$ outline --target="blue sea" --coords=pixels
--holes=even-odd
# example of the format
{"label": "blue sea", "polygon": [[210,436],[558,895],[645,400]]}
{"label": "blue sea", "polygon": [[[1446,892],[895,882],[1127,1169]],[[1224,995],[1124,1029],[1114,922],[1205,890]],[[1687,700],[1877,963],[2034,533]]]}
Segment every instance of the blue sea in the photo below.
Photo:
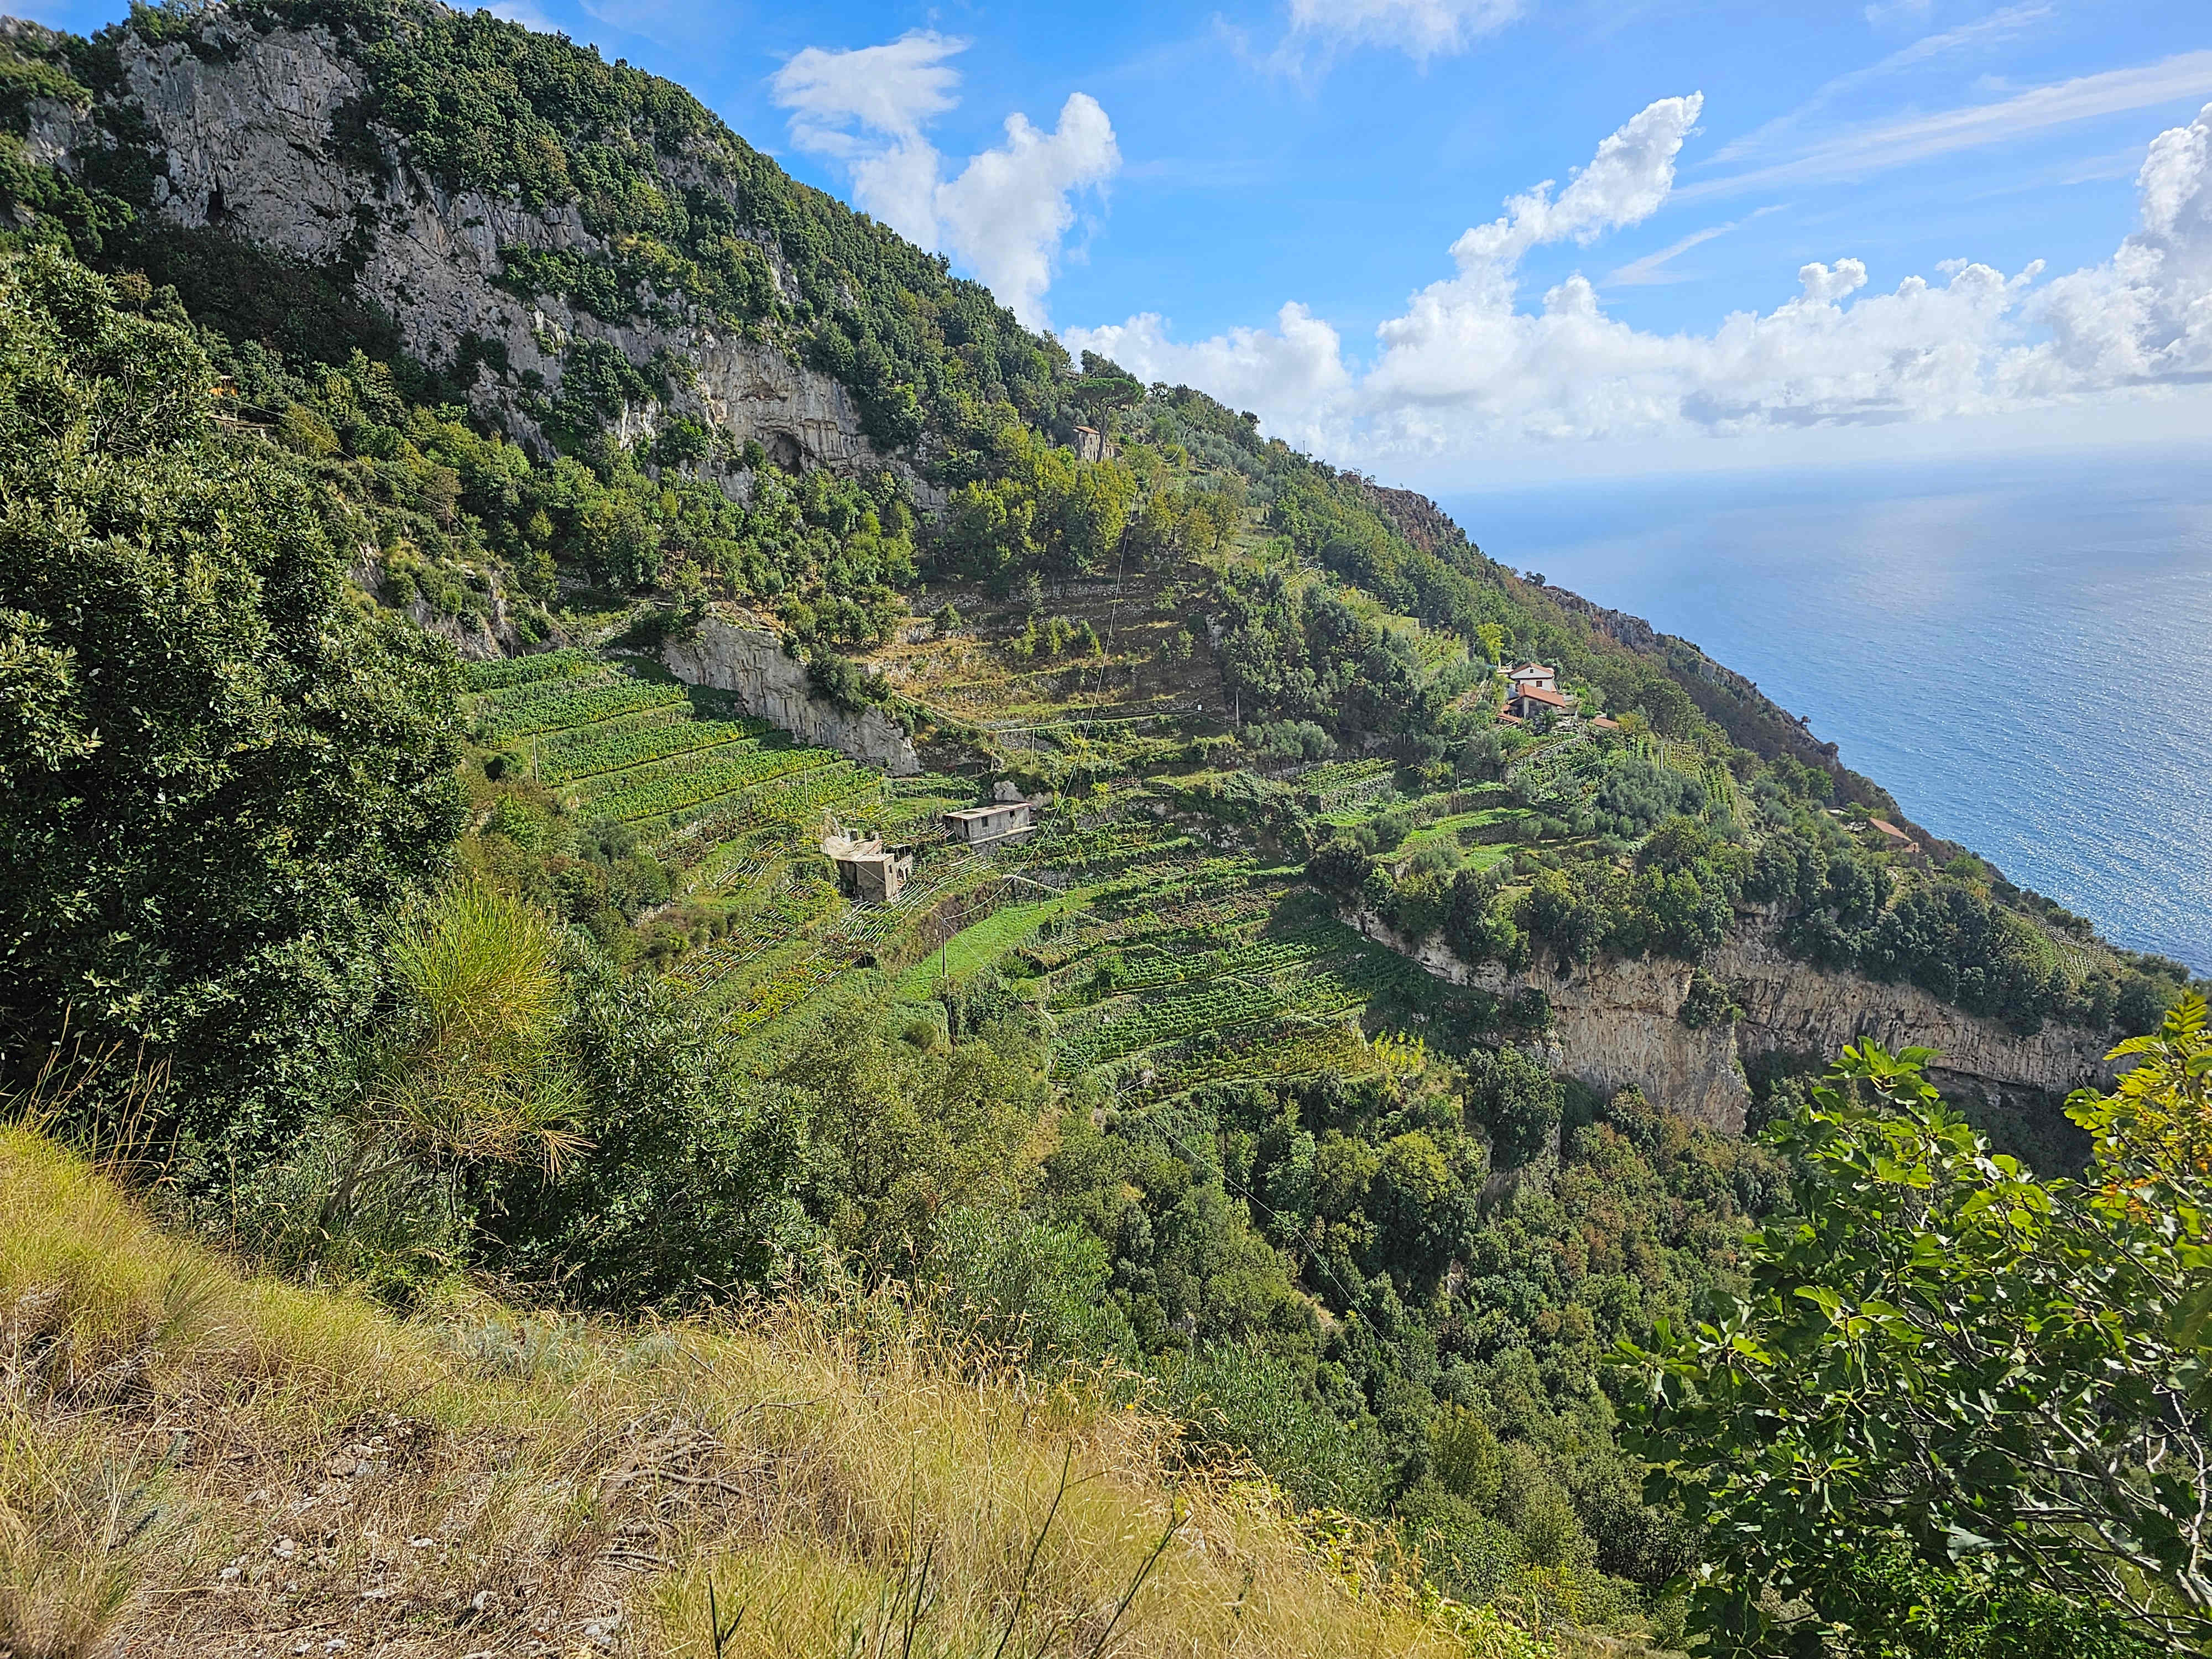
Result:
{"label": "blue sea", "polygon": [[1747,477],[1706,477],[1448,496],[1441,502],[1491,556],[1692,641],[1838,745],[1844,762],[1886,787],[1917,823],[1984,854],[2014,879],[2094,919],[2109,939],[2212,972],[2212,451],[2196,450]]}

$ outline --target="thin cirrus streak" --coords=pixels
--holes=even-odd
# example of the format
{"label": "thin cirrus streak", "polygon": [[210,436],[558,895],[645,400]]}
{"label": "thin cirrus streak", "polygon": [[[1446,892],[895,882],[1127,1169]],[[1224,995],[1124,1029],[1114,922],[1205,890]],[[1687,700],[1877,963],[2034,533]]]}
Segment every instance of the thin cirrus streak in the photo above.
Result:
{"label": "thin cirrus streak", "polygon": [[1693,202],[1784,185],[1851,179],[2004,141],[2050,128],[2212,94],[2212,49],[2177,55],[2150,65],[2104,72],[2030,89],[2008,99],[1869,125],[1841,133],[1787,159],[1737,173],[1680,185],[1673,192],[1675,202]]}
{"label": "thin cirrus streak", "polygon": [[1723,145],[1704,165],[1721,167],[1771,147],[1781,136],[1802,126],[1809,117],[1833,105],[1842,96],[1943,61],[1954,54],[1986,48],[2017,36],[2056,13],[2051,4],[2024,4],[2009,7],[1958,27],[1922,37],[1878,62],[1840,74],[1819,87],[1797,107]]}

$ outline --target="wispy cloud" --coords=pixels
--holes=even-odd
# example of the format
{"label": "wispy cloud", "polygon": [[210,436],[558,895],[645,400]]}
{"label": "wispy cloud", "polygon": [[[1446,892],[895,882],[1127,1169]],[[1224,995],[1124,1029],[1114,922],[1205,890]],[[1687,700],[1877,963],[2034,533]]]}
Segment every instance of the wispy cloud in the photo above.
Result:
{"label": "wispy cloud", "polygon": [[1689,274],[1668,269],[1673,260],[1683,253],[1733,231],[1744,222],[1781,210],[1778,204],[1761,208],[1745,218],[1695,231],[1661,250],[1621,265],[1602,279],[1600,286],[1608,288],[1662,285],[1694,280]]}
{"label": "wispy cloud", "polygon": [[496,17],[520,24],[535,32],[552,33],[560,32],[558,27],[531,0],[497,0],[487,9]]}
{"label": "wispy cloud", "polygon": [[[2041,260],[2008,276],[1988,264],[1955,259],[1877,293],[1861,259],[1802,264],[1794,295],[1765,312],[1733,309],[1709,331],[1644,331],[1607,314],[1587,278],[1570,275],[1529,308],[1519,298],[1524,255],[1532,249],[1644,222],[1660,205],[1694,99],[1656,103],[1607,141],[1557,202],[1540,186],[1510,201],[1505,217],[1469,231],[1452,247],[1454,272],[1424,288],[1375,331],[1378,354],[1366,367],[1347,360],[1336,328],[1301,305],[1284,306],[1273,327],[1236,329],[1209,340],[1179,343],[1156,313],[1063,336],[1070,349],[1103,351],[1142,379],[1190,382],[1259,413],[1271,433],[1295,438],[1342,462],[1465,465],[1504,443],[1720,434],[1740,438],[2023,411],[2212,383],[2212,108],[2151,140],[2138,173],[2139,226],[2106,261],[2045,282]],[[1719,231],[1710,228],[1641,264],[1649,270]]]}
{"label": "wispy cloud", "polygon": [[2032,25],[2052,15],[2055,8],[2047,3],[2012,5],[1959,27],[1922,37],[1875,63],[1840,75],[1823,84],[1795,109],[1729,143],[1699,165],[1705,167],[1725,165],[1772,146],[1778,140],[1802,125],[1808,118],[1832,106],[1846,94],[1957,53],[1993,46],[2026,32]]}
{"label": "wispy cloud", "polygon": [[1521,15],[1522,0],[1289,0],[1292,35],[1315,37],[1343,44],[1366,44],[1395,48],[1424,63],[1433,56],[1459,52],[1480,37],[1500,29]]}
{"label": "wispy cloud", "polygon": [[2077,122],[2212,94],[2212,49],[2173,56],[2148,66],[2108,71],[2033,88],[2002,100],[1864,125],[1831,137],[1785,160],[1727,177],[1685,185],[1674,193],[1679,202],[1718,198],[1776,185],[1853,179],[1957,152],[1989,146]]}

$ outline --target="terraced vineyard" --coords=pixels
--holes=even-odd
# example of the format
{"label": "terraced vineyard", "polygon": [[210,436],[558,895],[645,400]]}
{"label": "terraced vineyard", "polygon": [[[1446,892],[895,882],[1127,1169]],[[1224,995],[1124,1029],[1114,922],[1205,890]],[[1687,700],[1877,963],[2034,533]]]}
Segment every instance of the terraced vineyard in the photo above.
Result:
{"label": "terraced vineyard", "polygon": [[766,722],[755,720],[722,721],[681,719],[610,732],[601,727],[586,728],[590,734],[585,740],[567,742],[547,755],[541,776],[548,783],[567,782],[760,738],[771,730]]}
{"label": "terraced vineyard", "polygon": [[[742,715],[720,693],[677,684],[648,662],[566,651],[471,668],[466,714],[472,735],[556,791],[587,824],[627,827],[671,873],[669,904],[711,921],[665,969],[665,977],[738,1041],[763,1037],[842,984],[934,1018],[940,995],[957,1000],[981,975],[994,974],[1049,1018],[1058,1066],[1093,1068],[1129,1102],[1167,1099],[1207,1081],[1370,1071],[1381,1063],[1371,1039],[1394,1029],[1437,1034],[1490,1021],[1498,1012],[1478,994],[1454,990],[1341,923],[1303,880],[1301,869],[1220,851],[1155,811],[1142,790],[1088,797],[1083,819],[1053,806],[1035,834],[977,850],[944,841],[939,816],[977,800],[978,779],[937,775],[895,781]],[[895,903],[859,904],[840,892],[816,842],[825,817],[917,851],[914,875]],[[1357,822],[1398,799],[1395,763],[1369,758],[1312,767],[1289,787],[1327,816]],[[1423,838],[1480,839],[1516,811],[1488,797],[1431,796]]]}
{"label": "terraced vineyard", "polygon": [[681,687],[636,679],[611,670],[595,674],[528,683],[490,693],[481,699],[474,730],[479,740],[495,747],[514,738],[571,732],[605,724],[620,717],[674,706],[686,701]]}
{"label": "terraced vineyard", "polygon": [[1584,804],[1595,793],[1596,784],[1592,773],[1599,751],[1588,726],[1577,724],[1538,745],[1509,769],[1506,779],[1531,800],[1558,805]]}

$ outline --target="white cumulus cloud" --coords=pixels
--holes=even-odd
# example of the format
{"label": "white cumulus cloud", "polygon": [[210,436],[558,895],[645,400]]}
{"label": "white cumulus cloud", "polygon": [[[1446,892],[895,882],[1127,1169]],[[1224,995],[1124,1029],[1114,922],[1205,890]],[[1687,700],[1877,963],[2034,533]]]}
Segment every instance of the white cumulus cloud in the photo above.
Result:
{"label": "white cumulus cloud", "polygon": [[2042,390],[2062,390],[2072,384],[2127,384],[2212,378],[2212,104],[2191,125],[2164,132],[2153,143],[2138,176],[2140,224],[2108,264],[2063,276],[2052,283],[2039,309],[2053,337],[2047,346],[2031,353],[2023,377]]}
{"label": "white cumulus cloud", "polygon": [[1660,208],[1673,187],[1676,159],[1704,105],[1701,93],[1655,101],[1602,142],[1589,166],[1578,171],[1555,201],[1551,195],[1554,181],[1547,180],[1508,201],[1506,215],[1490,224],[1469,228],[1455,245],[1452,252],[1463,269],[1474,264],[1509,266],[1535,246],[1569,239],[1587,245],[1607,230],[1643,222]]}
{"label": "white cumulus cloud", "polygon": [[1462,50],[1475,39],[1504,27],[1521,14],[1520,0],[1291,0],[1290,11],[1293,33],[1355,44],[1371,44],[1400,48],[1418,59]]}
{"label": "white cumulus cloud", "polygon": [[1341,435],[1329,418],[1354,387],[1336,329],[1295,301],[1280,307],[1273,330],[1240,328],[1199,343],[1181,345],[1170,339],[1167,322],[1157,313],[1142,313],[1121,325],[1066,331],[1062,338],[1073,354],[1091,349],[1147,380],[1200,386],[1233,408],[1270,411],[1271,429],[1295,444],[1325,448]]}
{"label": "white cumulus cloud", "polygon": [[1006,143],[971,157],[952,178],[926,128],[958,104],[959,73],[950,61],[968,47],[966,40],[921,30],[884,45],[849,50],[809,48],[791,58],[771,82],[773,95],[790,114],[791,137],[799,148],[841,162],[851,179],[854,204],[925,248],[946,251],[991,288],[1027,325],[1045,325],[1044,301],[1082,191],[1104,185],[1121,163],[1110,120],[1097,100],[1080,92],[1067,98],[1054,131],[1044,131],[1018,112],[1007,117]]}
{"label": "white cumulus cloud", "polygon": [[1107,182],[1119,168],[1121,159],[1111,125],[1103,107],[1088,94],[1075,93],[1064,104],[1056,131],[1043,133],[1018,112],[1006,118],[1006,144],[974,156],[959,176],[937,188],[935,210],[947,244],[1024,321],[1042,325],[1045,295],[1063,240],[1076,219],[1072,198],[1079,190]]}
{"label": "white cumulus cloud", "polygon": [[1770,311],[1731,313],[1709,332],[1650,333],[1607,315],[1592,283],[1578,273],[1549,289],[1533,309],[1522,304],[1518,264],[1540,242],[1581,241],[1648,217],[1666,200],[1680,147],[1698,115],[1695,97],[1655,103],[1619,131],[1556,198],[1545,185],[1510,200],[1502,218],[1469,230],[1452,247],[1456,273],[1422,289],[1378,329],[1370,361],[1347,362],[1336,331],[1298,305],[1285,306],[1273,327],[1179,344],[1156,315],[1067,335],[1071,346],[1103,351],[1144,378],[1187,381],[1260,413],[1272,430],[1359,465],[1468,457],[1497,442],[1657,438],[1909,422],[2013,410],[2144,386],[2212,380],[2212,110],[2155,138],[2139,173],[2140,225],[2107,263],[2043,283],[2040,261],[2009,276],[1985,264],[1947,260],[1932,281],[1915,276],[1879,293],[1858,259],[1808,264],[1796,273],[1796,292]]}

